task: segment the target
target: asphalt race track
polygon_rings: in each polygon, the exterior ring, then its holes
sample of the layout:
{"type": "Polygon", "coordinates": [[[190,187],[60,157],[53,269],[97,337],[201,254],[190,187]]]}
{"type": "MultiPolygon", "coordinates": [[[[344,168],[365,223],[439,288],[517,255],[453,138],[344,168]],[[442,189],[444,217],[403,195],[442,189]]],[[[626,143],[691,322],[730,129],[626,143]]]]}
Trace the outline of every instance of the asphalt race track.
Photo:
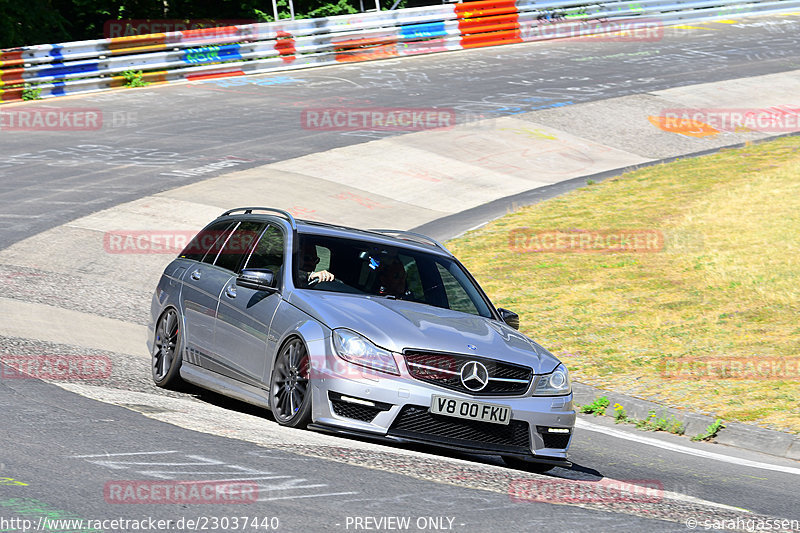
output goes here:
{"type": "Polygon", "coordinates": [[[83,215],[152,193],[197,181],[197,176],[183,177],[180,172],[229,158],[243,160],[235,170],[288,159],[386,136],[374,133],[344,134],[303,129],[301,122],[302,109],[326,107],[432,107],[454,109],[460,122],[495,116],[508,116],[538,110],[676,87],[800,69],[796,19],[779,19],[772,25],[739,28],[729,24],[710,24],[695,30],[666,30],[661,42],[547,42],[342,66],[328,67],[238,79],[219,79],[189,84],[117,91],[41,102],[33,105],[99,109],[104,113],[103,129],[92,132],[3,132],[0,165],[0,209],[1,247],[83,215]],[[82,145],[105,146],[105,150],[78,147],[82,145]]]}
{"type": "MultiPolygon", "coordinates": [[[[756,452],[691,441],[684,437],[639,432],[594,418],[581,418],[570,450],[573,469],[556,469],[544,476],[504,468],[497,458],[382,444],[281,428],[264,411],[192,388],[179,393],[159,390],[151,385],[143,338],[139,354],[116,347],[114,336],[98,328],[95,343],[77,344],[49,336],[43,323],[40,336],[16,335],[0,324],[0,353],[18,355],[58,354],[110,356],[114,374],[102,383],[53,383],[30,379],[0,379],[0,531],[31,529],[57,531],[132,531],[146,528],[85,522],[116,519],[173,521],[149,530],[336,531],[560,531],[633,532],[723,529],[744,530],[759,523],[773,531],[800,529],[797,492],[800,463],[756,452]],[[114,500],[113,486],[142,480],[171,482],[185,480],[239,480],[257,486],[254,501],[195,504],[128,504],[114,500]],[[628,500],[610,497],[589,501],[564,497],[572,480],[658,487],[650,497],[628,500]],[[42,518],[85,520],[80,524],[41,523],[42,518]],[[794,526],[776,526],[775,519],[795,520],[794,526]]],[[[420,57],[94,94],[2,107],[0,113],[34,108],[93,109],[103,114],[103,127],[94,131],[0,131],[0,250],[101,210],[213,178],[311,155],[400,136],[406,132],[320,131],[302,123],[302,112],[307,109],[398,107],[452,110],[459,124],[538,112],[555,125],[574,106],[696,85],[785,73],[800,69],[800,16],[741,19],[667,31],[660,42],[606,42],[595,40],[526,44],[420,57]]],[[[147,310],[142,308],[152,287],[106,289],[72,281],[106,263],[99,257],[71,270],[44,275],[2,266],[2,299],[23,305],[46,305],[142,326],[147,310]]],[[[220,205],[272,204],[270,196],[255,200],[248,191],[216,182],[220,205]]],[[[586,124],[587,136],[625,139],[626,133],[596,122],[586,124]]],[[[691,152],[677,139],[650,148],[649,161],[676,151],[691,152]]],[[[48,246],[39,246],[39,262],[47,264],[48,246]]]]}

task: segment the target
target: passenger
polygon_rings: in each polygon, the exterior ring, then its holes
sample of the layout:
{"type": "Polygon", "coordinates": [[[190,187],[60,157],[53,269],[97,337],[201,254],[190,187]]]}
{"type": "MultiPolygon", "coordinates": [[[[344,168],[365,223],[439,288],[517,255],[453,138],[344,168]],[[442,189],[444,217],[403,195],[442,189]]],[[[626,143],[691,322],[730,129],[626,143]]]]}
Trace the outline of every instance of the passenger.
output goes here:
{"type": "Polygon", "coordinates": [[[399,259],[395,258],[380,267],[378,274],[378,278],[380,285],[379,290],[379,294],[393,296],[397,298],[406,298],[411,296],[411,292],[406,287],[407,275],[403,264],[399,259]]]}

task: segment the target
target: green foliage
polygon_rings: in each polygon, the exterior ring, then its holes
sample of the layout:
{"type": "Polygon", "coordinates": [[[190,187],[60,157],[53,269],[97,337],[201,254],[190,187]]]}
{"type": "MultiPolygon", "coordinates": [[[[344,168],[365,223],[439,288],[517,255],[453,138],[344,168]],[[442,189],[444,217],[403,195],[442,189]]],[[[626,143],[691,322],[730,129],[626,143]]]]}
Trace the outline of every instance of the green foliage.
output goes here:
{"type": "MultiPolygon", "coordinates": [[[[307,18],[316,18],[358,13],[358,10],[353,7],[345,0],[338,0],[338,2],[325,4],[307,13],[307,18]]],[[[371,0],[365,0],[365,4],[369,4],[371,8],[371,0]]]]}
{"type": "MultiPolygon", "coordinates": [[[[0,0],[0,49],[31,45],[103,38],[106,25],[110,21],[127,19],[142,20],[231,20],[269,22],[274,20],[271,3],[260,0],[165,0],[156,2],[152,0],[31,0],[24,2],[13,0],[0,0]]],[[[295,18],[309,18],[358,13],[360,8],[359,0],[294,0],[295,18]]],[[[289,0],[278,0],[279,18],[284,21],[290,17],[289,0]]],[[[374,9],[374,0],[364,0],[364,9],[374,9]]],[[[382,8],[387,9],[394,2],[382,2],[382,8]]]]}
{"type": "Polygon", "coordinates": [[[21,95],[23,100],[27,101],[32,100],[37,100],[41,99],[41,93],[42,89],[38,87],[34,86],[30,84],[26,84],[21,95]]]}
{"type": "Polygon", "coordinates": [[[708,426],[705,432],[692,437],[691,441],[700,441],[709,440],[715,437],[719,431],[725,427],[721,419],[716,419],[713,423],[708,426]]]}
{"type": "Polygon", "coordinates": [[[254,17],[259,23],[266,22],[273,22],[275,18],[271,15],[259,9],[255,8],[254,7],[253,12],[254,17]]]}
{"type": "Polygon", "coordinates": [[[677,420],[671,414],[668,418],[664,417],[657,417],[656,412],[650,409],[648,418],[643,420],[639,420],[635,422],[636,428],[653,431],[664,431],[680,435],[684,433],[685,429],[683,423],[677,420]]]}
{"type": "Polygon", "coordinates": [[[127,70],[122,73],[122,76],[126,79],[125,87],[133,88],[136,87],[144,87],[150,84],[143,79],[143,73],[141,70],[137,71],[133,70],[127,70]]]}
{"type": "MultiPolygon", "coordinates": [[[[254,19],[260,22],[271,22],[276,21],[270,5],[265,12],[259,9],[253,8],[254,19]]],[[[278,10],[278,15],[280,20],[287,20],[291,18],[291,11],[287,0],[278,0],[276,3],[278,10]]],[[[295,13],[295,18],[307,18],[302,15],[295,13]]],[[[296,9],[296,2],[295,7],[296,9]]]]}
{"type": "Polygon", "coordinates": [[[623,423],[629,420],[624,408],[621,404],[617,403],[614,406],[614,415],[615,423],[623,423]]]}
{"type": "Polygon", "coordinates": [[[36,44],[52,43],[70,39],[72,34],[69,19],[65,17],[60,8],[62,3],[58,0],[30,0],[23,2],[16,0],[0,0],[0,49],[36,44]]]}
{"type": "Polygon", "coordinates": [[[591,404],[587,404],[580,407],[580,412],[585,414],[604,415],[607,407],[609,406],[610,402],[607,397],[603,396],[594,400],[591,404]]]}

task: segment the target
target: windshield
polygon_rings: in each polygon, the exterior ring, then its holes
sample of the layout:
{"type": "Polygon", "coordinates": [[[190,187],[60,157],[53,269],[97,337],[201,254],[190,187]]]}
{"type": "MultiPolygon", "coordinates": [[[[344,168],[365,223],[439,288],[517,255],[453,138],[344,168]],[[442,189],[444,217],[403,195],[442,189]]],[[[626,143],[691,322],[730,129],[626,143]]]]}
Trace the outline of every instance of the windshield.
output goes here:
{"type": "Polygon", "coordinates": [[[480,290],[457,262],[448,258],[424,252],[362,241],[311,235],[300,235],[299,247],[293,262],[294,286],[304,289],[374,295],[394,299],[400,299],[492,318],[492,313],[480,290]]]}

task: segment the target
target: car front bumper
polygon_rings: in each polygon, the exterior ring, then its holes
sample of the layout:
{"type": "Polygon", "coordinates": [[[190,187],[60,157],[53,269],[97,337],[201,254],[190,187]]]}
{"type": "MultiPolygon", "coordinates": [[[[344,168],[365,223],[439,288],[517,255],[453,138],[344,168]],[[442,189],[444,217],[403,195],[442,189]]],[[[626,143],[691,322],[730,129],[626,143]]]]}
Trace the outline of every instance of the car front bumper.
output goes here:
{"type": "Polygon", "coordinates": [[[476,453],[516,456],[538,461],[565,464],[576,416],[571,395],[547,397],[543,396],[474,396],[430,384],[410,376],[401,355],[394,355],[400,371],[399,376],[374,371],[346,362],[334,355],[326,338],[309,344],[309,353],[324,354],[314,358],[311,383],[313,428],[399,442],[416,442],[476,453]],[[433,395],[507,406],[512,411],[509,425],[477,421],[429,413],[433,395]]]}

